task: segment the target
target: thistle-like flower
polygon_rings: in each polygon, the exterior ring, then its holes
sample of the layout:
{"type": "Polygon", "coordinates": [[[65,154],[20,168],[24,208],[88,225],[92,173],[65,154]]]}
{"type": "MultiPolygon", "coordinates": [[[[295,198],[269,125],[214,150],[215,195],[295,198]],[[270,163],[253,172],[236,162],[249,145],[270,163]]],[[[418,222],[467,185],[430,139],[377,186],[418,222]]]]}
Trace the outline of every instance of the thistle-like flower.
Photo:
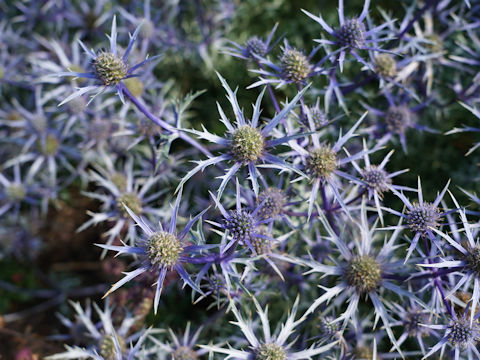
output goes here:
{"type": "Polygon", "coordinates": [[[59,105],[60,106],[84,94],[91,92],[96,92],[90,101],[110,87],[114,87],[121,101],[124,102],[124,86],[123,81],[136,76],[136,71],[147,63],[159,57],[157,56],[151,57],[133,66],[129,66],[127,60],[139,33],[141,24],[135,30],[123,55],[120,55],[117,49],[117,32],[116,17],[114,16],[112,23],[111,34],[109,37],[110,43],[110,47],[109,51],[101,51],[97,53],[89,49],[79,40],[80,45],[89,57],[91,61],[91,67],[90,72],[81,72],[71,71],[58,73],[57,76],[62,76],[91,79],[95,80],[96,84],[79,88],[72,94],[62,101],[59,105]]]}
{"type": "Polygon", "coordinates": [[[219,145],[227,147],[228,151],[224,154],[201,161],[197,161],[198,165],[187,173],[180,182],[179,188],[190,178],[207,167],[226,161],[232,161],[234,165],[221,177],[222,181],[218,189],[218,197],[220,197],[228,183],[243,165],[247,167],[254,192],[258,194],[259,189],[258,180],[258,167],[269,167],[292,171],[304,176],[302,172],[286,162],[281,158],[270,153],[270,149],[304,135],[300,134],[273,139],[268,139],[268,137],[279,122],[283,120],[307,90],[308,86],[301,91],[277,114],[262,128],[259,127],[259,120],[261,111],[260,107],[265,89],[260,94],[255,104],[251,121],[247,120],[237,101],[236,92],[232,91],[224,79],[217,74],[228,95],[227,97],[232,106],[237,122],[236,126],[232,125],[218,104],[218,108],[222,123],[227,127],[228,133],[222,137],[209,133],[204,127],[202,131],[183,129],[219,145]],[[267,163],[261,166],[260,162],[267,163]]]}
{"type": "Polygon", "coordinates": [[[306,314],[295,321],[299,303],[299,298],[296,299],[286,322],[281,326],[280,331],[276,334],[271,334],[271,329],[268,317],[268,306],[264,311],[261,307],[257,300],[253,297],[254,304],[262,326],[263,334],[261,338],[255,334],[253,324],[251,320],[245,320],[243,316],[232,301],[230,304],[231,309],[236,319],[235,325],[239,327],[248,342],[249,350],[238,350],[230,346],[227,348],[211,345],[201,345],[202,348],[210,350],[210,352],[228,355],[227,358],[250,360],[248,359],[263,360],[285,360],[290,359],[295,360],[306,359],[310,359],[314,356],[325,353],[337,344],[337,341],[331,343],[320,347],[312,346],[307,349],[299,350],[291,350],[293,343],[286,343],[295,330],[306,318],[306,314]]]}
{"type": "Polygon", "coordinates": [[[291,46],[285,39],[284,44],[281,48],[281,54],[278,60],[278,64],[273,62],[267,58],[258,56],[260,65],[260,69],[251,71],[260,75],[260,79],[248,87],[250,89],[258,86],[270,84],[275,84],[279,87],[292,83],[298,86],[305,84],[307,79],[320,74],[324,74],[325,70],[320,66],[327,60],[327,56],[318,62],[313,62],[313,58],[319,50],[319,47],[314,48],[308,55],[301,50],[291,46]]]}
{"type": "Polygon", "coordinates": [[[237,190],[236,201],[236,208],[233,210],[227,211],[220,202],[218,198],[214,194],[210,192],[210,194],[216,205],[223,217],[222,223],[209,222],[227,232],[230,240],[224,250],[225,251],[233,247],[234,249],[240,243],[249,248],[253,254],[256,254],[259,247],[259,243],[264,239],[267,241],[274,240],[260,232],[260,225],[272,221],[272,220],[261,216],[260,212],[266,200],[260,204],[251,212],[242,208],[241,203],[240,186],[237,179],[236,186],[237,190]]]}
{"type": "Polygon", "coordinates": [[[135,322],[135,318],[130,316],[126,316],[118,327],[114,325],[112,317],[112,309],[106,300],[103,312],[95,302],[93,306],[100,320],[100,324],[93,319],[90,307],[83,309],[79,303],[70,302],[76,313],[76,321],[74,322],[60,315],[61,322],[72,331],[77,332],[76,336],[86,340],[90,345],[84,348],[76,346],[66,346],[67,351],[62,353],[52,355],[45,358],[47,360],[56,360],[71,359],[88,358],[96,360],[132,360],[149,333],[149,330],[142,330],[136,333],[129,335],[131,329],[135,322]],[[136,341],[135,347],[130,345],[132,341],[136,341]],[[78,334],[79,331],[83,333],[78,334]]]}
{"type": "Polygon", "coordinates": [[[327,112],[321,108],[320,103],[320,98],[318,98],[313,106],[303,106],[303,111],[299,117],[299,122],[308,129],[311,129],[310,123],[313,123],[313,128],[318,131],[324,128],[329,124],[339,119],[341,115],[331,118],[327,112]]]}
{"type": "MultiPolygon", "coordinates": [[[[405,42],[401,41],[402,36],[398,36],[391,45],[395,44],[395,48],[391,48],[392,53],[373,50],[368,50],[369,61],[365,67],[371,71],[373,76],[379,80],[379,87],[384,90],[393,86],[400,88],[409,93],[412,97],[418,99],[414,91],[409,89],[409,84],[419,67],[429,56],[410,50],[416,45],[414,40],[405,42]]],[[[407,16],[403,19],[397,28],[389,15],[383,12],[383,16],[389,27],[385,28],[385,33],[397,34],[402,35],[402,30],[408,26],[409,17],[407,16]]],[[[372,39],[382,41],[383,32],[371,32],[372,39]]],[[[408,14],[413,11],[414,3],[407,11],[408,14]]]]}
{"type": "Polygon", "coordinates": [[[301,261],[311,269],[307,273],[319,273],[323,276],[336,277],[339,282],[333,287],[325,288],[325,293],[316,299],[305,314],[314,312],[319,306],[342,294],[348,294],[340,298],[348,301],[348,306],[344,313],[335,319],[333,323],[343,321],[344,328],[349,320],[357,314],[359,303],[362,297],[366,296],[371,300],[376,316],[382,320],[387,334],[395,349],[401,354],[401,350],[392,331],[392,322],[385,306],[382,302],[382,294],[387,290],[402,296],[407,296],[417,302],[422,303],[414,295],[402,290],[389,279],[389,274],[398,274],[400,262],[393,260],[393,253],[396,247],[395,243],[401,230],[397,229],[385,243],[379,252],[375,253],[373,246],[376,228],[369,225],[367,219],[365,202],[363,202],[361,208],[360,222],[354,222],[354,228],[349,233],[356,237],[355,241],[351,242],[351,248],[344,238],[351,235],[337,235],[328,222],[324,215],[320,212],[319,217],[328,233],[328,238],[338,249],[340,256],[335,258],[335,265],[328,265],[314,261],[301,261]]]}
{"type": "Polygon", "coordinates": [[[374,68],[376,73],[385,78],[394,78],[397,73],[397,66],[396,61],[392,55],[387,53],[382,53],[377,55],[374,59],[374,68]]]}
{"type": "Polygon", "coordinates": [[[383,214],[381,205],[381,201],[385,192],[389,192],[392,188],[398,191],[417,191],[415,189],[408,187],[393,184],[392,179],[397,176],[408,171],[408,169],[401,170],[390,173],[385,170],[385,167],[390,159],[394,151],[390,151],[384,158],[379,165],[373,165],[371,163],[365,138],[363,142],[364,154],[363,158],[364,162],[364,166],[360,167],[355,160],[351,162],[354,168],[360,175],[360,180],[352,176],[351,181],[361,186],[367,192],[369,200],[373,199],[381,222],[383,225],[383,214]]]}
{"type": "Polygon", "coordinates": [[[276,30],[279,24],[275,24],[265,41],[257,36],[251,37],[242,45],[232,41],[229,42],[234,46],[226,48],[224,52],[232,56],[246,60],[253,60],[257,61],[261,58],[265,57],[272,49],[276,42],[272,43],[273,37],[276,30]]]}
{"type": "Polygon", "coordinates": [[[480,301],[480,242],[478,238],[478,232],[475,225],[470,223],[467,218],[465,210],[461,209],[456,199],[451,195],[453,201],[458,210],[463,227],[460,231],[455,224],[451,224],[451,236],[447,233],[432,227],[431,230],[440,236],[459,253],[455,255],[448,256],[438,262],[430,262],[417,265],[427,268],[439,268],[450,271],[455,276],[460,276],[460,279],[456,281],[451,290],[446,295],[446,299],[453,295],[460,289],[466,290],[471,288],[473,283],[473,291],[471,300],[469,303],[469,315],[470,324],[473,324],[474,316],[477,312],[477,307],[480,301]]]}
{"type": "MultiPolygon", "coordinates": [[[[397,303],[393,304],[394,310],[398,315],[399,320],[392,323],[391,326],[400,328],[402,332],[397,341],[399,346],[400,346],[410,339],[415,339],[419,346],[423,355],[426,353],[426,348],[425,343],[428,336],[435,333],[435,331],[422,325],[428,322],[431,317],[432,319],[432,314],[430,310],[424,309],[421,308],[410,299],[407,304],[397,303]]],[[[410,287],[408,291],[412,291],[410,287]]]]}
{"type": "Polygon", "coordinates": [[[479,313],[475,317],[475,322],[472,322],[467,319],[464,312],[464,315],[457,317],[454,313],[448,324],[443,325],[427,324],[423,324],[428,328],[436,330],[445,330],[444,335],[438,343],[432,347],[428,353],[421,359],[424,360],[440,350],[444,355],[447,344],[453,349],[450,354],[452,359],[459,360],[460,358],[460,354],[462,351],[466,351],[468,360],[480,359],[480,353],[477,348],[477,344],[480,339],[480,327],[478,321],[479,313]]]}
{"type": "MultiPolygon", "coordinates": [[[[463,31],[467,29],[474,29],[480,26],[479,22],[475,21],[470,24],[461,21],[443,20],[448,18],[452,12],[450,5],[450,1],[446,1],[435,6],[435,12],[431,9],[425,11],[420,20],[414,25],[415,37],[406,37],[421,54],[428,55],[424,58],[425,70],[422,80],[426,83],[426,94],[429,96],[432,92],[434,81],[446,67],[461,68],[458,64],[453,61],[446,56],[449,50],[445,44],[448,38],[452,36],[454,33],[463,31]],[[444,27],[444,22],[448,22],[448,26],[444,27]],[[438,24],[435,23],[438,18],[438,24]]],[[[409,12],[410,22],[414,15],[409,12]]]]}
{"type": "Polygon", "coordinates": [[[364,105],[369,112],[377,117],[376,129],[373,134],[383,137],[379,140],[379,144],[385,143],[398,136],[401,145],[404,152],[407,153],[407,144],[406,135],[408,130],[413,128],[419,131],[436,132],[436,131],[428,127],[417,122],[417,113],[423,109],[429,104],[430,100],[425,101],[417,105],[413,106],[409,106],[410,94],[405,93],[401,93],[397,96],[393,96],[390,92],[384,90],[384,94],[388,102],[388,108],[385,110],[381,110],[375,107],[364,105]]]}
{"type": "Polygon", "coordinates": [[[259,216],[264,219],[272,219],[279,215],[281,215],[284,210],[287,200],[286,194],[283,190],[276,187],[269,187],[260,193],[257,199],[257,203],[260,205],[259,216]]]}
{"type": "Polygon", "coordinates": [[[158,347],[160,351],[164,353],[172,359],[177,360],[195,360],[200,359],[209,351],[206,349],[197,349],[198,339],[202,331],[202,327],[199,327],[192,335],[190,331],[191,325],[189,321],[186,326],[184,334],[176,334],[172,329],[168,328],[168,333],[171,341],[165,342],[160,341],[154,337],[149,337],[158,347]]]}
{"type": "Polygon", "coordinates": [[[389,40],[389,38],[380,38],[372,36],[389,25],[389,21],[379,26],[368,29],[365,23],[369,10],[370,0],[365,0],[361,16],[345,19],[344,10],[344,0],[339,0],[338,5],[339,27],[334,29],[327,24],[320,14],[318,17],[302,9],[305,14],[321,25],[321,27],[334,39],[330,40],[323,39],[314,41],[319,43],[333,45],[339,48],[328,56],[335,56],[335,62],[339,62],[341,70],[347,52],[351,53],[357,61],[368,66],[365,61],[358,53],[359,50],[374,50],[378,52],[390,52],[377,47],[379,43],[384,42],[389,40]]]}
{"type": "MultiPolygon", "coordinates": [[[[353,155],[342,158],[339,153],[342,148],[348,140],[356,136],[355,131],[368,113],[364,113],[356,123],[343,135],[340,134],[336,142],[332,145],[320,142],[320,138],[318,133],[313,133],[311,137],[313,145],[310,149],[305,149],[305,147],[292,142],[291,146],[300,156],[305,172],[312,177],[313,181],[312,188],[309,199],[308,218],[312,214],[315,200],[322,187],[326,184],[332,191],[335,198],[343,209],[347,211],[347,207],[344,202],[340,193],[341,184],[338,180],[338,176],[351,181],[352,176],[340,170],[340,167],[345,165],[363,156],[367,152],[371,152],[377,149],[361,151],[353,155]]],[[[315,126],[310,118],[310,130],[314,132],[315,126]]]]}
{"type": "Polygon", "coordinates": [[[396,215],[405,220],[405,224],[386,228],[389,229],[406,228],[413,232],[414,236],[412,240],[406,256],[405,262],[408,260],[421,238],[428,238],[436,245],[440,248],[433,232],[441,226],[443,218],[447,212],[444,212],[439,206],[448,188],[450,181],[448,181],[445,187],[437,196],[433,202],[428,202],[424,201],[423,196],[420,178],[418,178],[418,201],[412,202],[402,193],[392,188],[391,191],[400,198],[407,208],[406,214],[401,213],[389,208],[382,208],[386,211],[396,215]]]}
{"type": "Polygon", "coordinates": [[[331,36],[332,40],[324,39],[315,39],[316,42],[323,46],[333,45],[336,49],[332,50],[326,49],[327,53],[326,57],[321,60],[321,64],[330,58],[335,65],[335,67],[328,72],[329,80],[329,84],[325,96],[326,109],[328,109],[332,95],[335,95],[341,107],[348,113],[347,107],[345,103],[343,95],[336,77],[337,70],[336,66],[337,62],[342,73],[343,66],[347,53],[352,55],[357,61],[369,68],[371,67],[362,57],[359,53],[359,50],[366,50],[391,53],[391,51],[385,50],[378,47],[379,43],[390,40],[390,38],[383,35],[383,29],[390,25],[393,21],[387,22],[379,26],[369,29],[365,22],[369,10],[370,0],[365,0],[361,16],[345,19],[344,12],[344,0],[339,0],[338,15],[340,24],[338,28],[333,28],[326,23],[321,15],[316,16],[303,9],[304,13],[318,23],[331,36]]]}
{"type": "Polygon", "coordinates": [[[312,70],[312,66],[308,58],[299,50],[295,48],[289,47],[285,47],[283,50],[282,55],[280,59],[281,69],[282,75],[285,80],[296,83],[302,83],[310,74],[312,70]]]}
{"type": "Polygon", "coordinates": [[[144,219],[137,216],[132,210],[125,206],[125,209],[135,222],[143,231],[146,237],[138,240],[136,246],[119,246],[98,244],[96,245],[105,249],[115,251],[119,254],[129,254],[138,257],[137,268],[130,272],[125,273],[126,276],[110,287],[112,288],[103,296],[105,297],[132,279],[147,271],[158,273],[154,303],[154,312],[157,312],[160,297],[163,287],[163,283],[168,271],[175,271],[183,280],[187,284],[197,292],[202,293],[200,289],[194,282],[181,263],[188,263],[194,253],[198,250],[198,246],[185,244],[184,240],[191,228],[209,208],[204,210],[189,221],[180,233],[176,230],[178,212],[182,191],[179,191],[173,210],[170,223],[168,228],[164,229],[161,223],[159,223],[160,228],[156,231],[151,228],[144,219]]]}
{"type": "MultiPolygon", "coordinates": [[[[87,196],[101,201],[101,212],[89,212],[91,218],[80,227],[77,231],[82,231],[93,225],[109,221],[113,221],[113,225],[104,235],[107,237],[106,244],[111,245],[115,239],[121,235],[123,230],[126,228],[126,235],[123,237],[124,241],[132,245],[134,244],[136,236],[135,226],[128,213],[125,206],[138,215],[150,215],[159,216],[161,211],[152,206],[152,202],[164,193],[151,191],[160,178],[160,176],[150,176],[146,178],[139,176],[134,176],[134,163],[132,157],[128,157],[122,169],[117,169],[114,164],[112,157],[106,155],[102,158],[105,163],[105,167],[94,165],[96,171],[90,171],[89,178],[91,181],[96,183],[106,191],[104,193],[86,192],[87,196]]],[[[107,252],[105,251],[102,256],[107,252]]]]}

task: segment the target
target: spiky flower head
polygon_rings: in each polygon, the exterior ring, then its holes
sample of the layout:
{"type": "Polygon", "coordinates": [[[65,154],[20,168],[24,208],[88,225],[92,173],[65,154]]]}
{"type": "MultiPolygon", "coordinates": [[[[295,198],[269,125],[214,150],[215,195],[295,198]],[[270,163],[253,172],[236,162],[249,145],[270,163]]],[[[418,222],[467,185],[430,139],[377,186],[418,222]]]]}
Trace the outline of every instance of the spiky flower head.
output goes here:
{"type": "Polygon", "coordinates": [[[427,236],[431,228],[437,228],[441,219],[441,213],[439,209],[433,203],[425,202],[421,204],[417,203],[413,203],[411,209],[407,212],[406,217],[406,221],[408,226],[412,231],[416,232],[420,232],[422,236],[427,236]]]}
{"type": "Polygon", "coordinates": [[[316,107],[310,107],[309,110],[310,110],[310,114],[314,124],[315,128],[318,129],[325,126],[328,122],[328,119],[325,113],[318,108],[316,107]]]}
{"type": "MultiPolygon", "coordinates": [[[[117,349],[115,344],[115,340],[113,336],[108,334],[103,336],[99,344],[100,355],[106,360],[114,360],[118,359],[117,349]]],[[[119,347],[119,349],[122,354],[125,353],[127,348],[125,340],[120,336],[117,335],[116,337],[119,347]]]]}
{"type": "Polygon", "coordinates": [[[391,106],[385,114],[385,122],[387,127],[389,131],[393,133],[400,134],[404,133],[407,128],[410,127],[413,121],[413,115],[410,109],[405,105],[401,105],[399,106],[391,106]]]}
{"type": "Polygon", "coordinates": [[[463,256],[465,257],[465,261],[467,264],[467,268],[478,278],[480,278],[480,247],[478,246],[471,248],[467,248],[467,254],[463,256]]]}
{"type": "Polygon", "coordinates": [[[126,205],[129,209],[136,214],[141,214],[143,209],[141,200],[138,195],[132,192],[125,192],[118,196],[117,201],[117,208],[120,213],[125,217],[129,218],[129,215],[125,207],[126,205]]]}
{"type": "Polygon", "coordinates": [[[102,52],[92,60],[92,64],[94,72],[98,79],[106,86],[118,84],[122,79],[126,77],[128,71],[127,66],[121,57],[117,55],[110,52],[102,52]]]}
{"type": "MultiPolygon", "coordinates": [[[[89,49],[79,40],[79,43],[90,58],[89,71],[81,71],[70,68],[68,72],[63,72],[56,74],[59,76],[73,77],[81,79],[93,79],[96,81],[94,86],[88,86],[77,88],[77,91],[66,98],[58,105],[60,106],[82,95],[92,92],[97,93],[94,97],[105,91],[107,86],[114,88],[122,102],[124,102],[124,93],[130,90],[137,95],[143,91],[143,85],[136,80],[131,80],[129,84],[124,84],[124,80],[130,79],[136,77],[136,72],[144,65],[158,58],[158,56],[149,57],[133,66],[129,66],[127,60],[142,28],[140,24],[130,37],[130,40],[122,56],[117,52],[118,47],[116,42],[117,38],[117,28],[116,17],[114,16],[112,22],[111,33],[108,37],[110,41],[110,46],[109,50],[101,51],[97,53],[89,49]]],[[[87,105],[91,102],[90,100],[87,105]]]]}
{"type": "Polygon", "coordinates": [[[255,350],[255,360],[287,360],[287,354],[283,347],[275,343],[268,343],[262,344],[255,350]]]}
{"type": "Polygon", "coordinates": [[[462,349],[467,349],[468,345],[479,340],[474,337],[474,332],[471,326],[469,321],[463,318],[459,318],[461,319],[455,320],[451,323],[449,327],[448,340],[454,347],[459,347],[462,349]]]}
{"type": "MultiPolygon", "coordinates": [[[[373,350],[371,347],[365,346],[357,346],[353,351],[353,359],[356,360],[362,360],[373,359],[373,350]]],[[[380,359],[378,355],[377,353],[377,359],[380,359]]]]}
{"type": "Polygon", "coordinates": [[[273,218],[281,213],[286,203],[286,196],[282,190],[277,188],[270,187],[265,190],[259,194],[257,201],[258,204],[263,204],[258,212],[260,218],[265,219],[273,218]]]}
{"type": "Polygon", "coordinates": [[[268,50],[268,48],[265,42],[256,36],[252,36],[245,44],[244,56],[254,59],[255,55],[263,57],[265,56],[268,50]]]}
{"type": "Polygon", "coordinates": [[[194,350],[189,347],[185,346],[179,346],[172,354],[172,360],[194,360],[198,359],[198,355],[194,350]]]}
{"type": "Polygon", "coordinates": [[[25,198],[27,194],[27,190],[26,189],[22,184],[18,183],[11,183],[10,185],[6,187],[5,191],[7,198],[11,201],[16,202],[21,201],[25,198]]]}
{"type": "Polygon", "coordinates": [[[388,176],[387,172],[383,169],[376,166],[372,165],[362,171],[362,180],[366,183],[368,187],[376,191],[381,195],[384,192],[389,190],[389,186],[391,185],[392,181],[388,176]]]}
{"type": "Polygon", "coordinates": [[[52,156],[56,155],[60,147],[60,141],[54,134],[48,133],[50,134],[47,134],[44,140],[40,142],[40,149],[42,153],[46,156],[52,156]]]}
{"type": "Polygon", "coordinates": [[[222,275],[220,274],[214,274],[210,276],[209,276],[207,280],[207,284],[208,288],[215,296],[219,296],[224,289],[225,287],[225,281],[222,275]]]}
{"type": "Polygon", "coordinates": [[[288,47],[283,49],[283,53],[280,59],[281,65],[282,77],[287,80],[292,82],[299,83],[306,79],[309,75],[312,70],[312,66],[309,60],[305,54],[297,49],[288,47]]]}
{"type": "Polygon", "coordinates": [[[249,125],[244,125],[235,130],[232,136],[231,143],[231,149],[232,153],[236,160],[243,163],[247,163],[252,161],[256,161],[261,155],[264,149],[265,144],[264,142],[264,138],[259,130],[249,125]]]}
{"type": "Polygon", "coordinates": [[[347,47],[353,49],[360,48],[364,46],[365,42],[365,35],[366,29],[364,24],[356,18],[352,18],[345,21],[344,25],[343,25],[335,31],[338,43],[342,47],[347,47]]]}
{"type": "Polygon", "coordinates": [[[249,213],[243,210],[232,210],[229,217],[225,219],[224,226],[230,233],[235,240],[239,240],[243,241],[246,240],[250,240],[253,236],[254,226],[255,222],[253,216],[249,213]]]}
{"type": "MultiPolygon", "coordinates": [[[[308,108],[308,110],[309,114],[313,123],[313,125],[315,129],[316,130],[320,129],[328,124],[328,118],[326,114],[317,106],[312,106],[308,108]]],[[[310,127],[309,120],[306,114],[300,118],[301,123],[306,127],[308,128],[310,127]]]]}
{"type": "Polygon", "coordinates": [[[180,240],[174,235],[164,231],[153,233],[147,241],[145,250],[152,265],[156,265],[156,264],[167,267],[171,267],[177,264],[183,250],[183,246],[180,240]]]}
{"type": "MultiPolygon", "coordinates": [[[[256,254],[267,254],[271,251],[274,244],[272,240],[263,237],[255,236],[254,237],[250,239],[252,245],[254,249],[256,254]]],[[[270,232],[268,228],[269,227],[262,225],[264,226],[259,226],[256,230],[257,233],[261,235],[269,237],[270,236],[270,232]]]]}
{"type": "Polygon", "coordinates": [[[306,168],[307,172],[319,178],[326,178],[330,177],[332,173],[336,170],[338,164],[337,161],[337,153],[328,146],[321,146],[321,147],[313,149],[307,157],[306,160],[306,168]]]}
{"type": "Polygon", "coordinates": [[[330,316],[325,316],[327,317],[321,317],[319,323],[320,334],[324,337],[327,338],[331,338],[335,336],[339,330],[340,328],[338,322],[334,322],[334,318],[330,316]]]}
{"type": "Polygon", "coordinates": [[[387,53],[381,53],[375,57],[374,62],[374,68],[376,73],[383,77],[388,78],[392,78],[397,74],[396,62],[392,55],[387,53]]]}
{"type": "Polygon", "coordinates": [[[413,309],[409,309],[403,321],[405,329],[409,334],[411,336],[423,335],[430,330],[426,327],[421,325],[427,323],[427,317],[425,313],[419,310],[413,309]]]}
{"type": "Polygon", "coordinates": [[[357,256],[350,260],[345,270],[345,278],[348,285],[355,288],[358,293],[368,293],[376,289],[381,284],[382,278],[382,272],[380,264],[376,260],[375,258],[369,255],[357,256]]]}

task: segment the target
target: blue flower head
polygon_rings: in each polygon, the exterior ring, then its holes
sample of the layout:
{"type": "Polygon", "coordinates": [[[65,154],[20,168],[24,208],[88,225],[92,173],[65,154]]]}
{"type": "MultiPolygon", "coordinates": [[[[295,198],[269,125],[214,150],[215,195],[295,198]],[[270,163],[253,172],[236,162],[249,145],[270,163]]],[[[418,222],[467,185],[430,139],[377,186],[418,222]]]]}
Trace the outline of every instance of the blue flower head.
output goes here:
{"type": "Polygon", "coordinates": [[[176,271],[186,284],[196,291],[203,293],[200,289],[192,280],[182,264],[189,262],[191,255],[195,253],[198,247],[194,245],[187,245],[184,240],[191,228],[209,208],[204,210],[189,221],[181,232],[177,232],[177,219],[182,191],[180,191],[177,196],[169,226],[165,230],[160,222],[158,231],[153,230],[144,220],[136,215],[132,210],[125,206],[126,210],[136,223],[143,231],[146,237],[138,241],[136,246],[120,246],[96,244],[102,248],[115,251],[119,254],[130,254],[138,257],[138,265],[136,269],[130,272],[126,273],[126,276],[113,285],[111,288],[104,296],[105,297],[132,279],[147,271],[158,273],[154,301],[154,311],[157,312],[160,297],[163,287],[163,283],[168,271],[176,271]]]}
{"type": "Polygon", "coordinates": [[[308,86],[301,91],[277,114],[262,128],[259,124],[261,109],[261,103],[265,90],[261,92],[254,106],[252,117],[249,121],[237,101],[236,91],[231,90],[224,78],[217,74],[223,86],[227,92],[227,97],[232,106],[236,120],[236,124],[232,124],[218,104],[218,108],[222,122],[226,127],[228,131],[223,137],[209,133],[204,127],[202,132],[195,130],[184,130],[192,133],[211,142],[227,148],[226,153],[201,161],[197,161],[198,165],[186,174],[179,183],[179,189],[189,179],[197,173],[203,171],[206,167],[228,161],[233,162],[232,167],[226,171],[225,175],[221,177],[222,181],[218,189],[218,197],[220,197],[228,183],[243,166],[247,166],[254,191],[257,195],[259,190],[258,179],[259,175],[258,168],[263,167],[268,167],[295,172],[303,176],[304,174],[295,167],[289,164],[283,159],[271,153],[272,149],[277,146],[286,143],[290,140],[303,136],[303,134],[298,134],[272,139],[268,138],[274,129],[287,115],[307,90],[308,86]]]}
{"type": "Polygon", "coordinates": [[[123,55],[120,55],[117,48],[117,32],[116,17],[114,16],[112,23],[111,33],[108,37],[110,41],[110,49],[106,51],[95,52],[89,49],[79,40],[80,44],[91,60],[91,71],[82,73],[73,71],[59,73],[57,76],[69,76],[96,80],[94,85],[78,88],[76,92],[64,99],[59,105],[60,106],[86,93],[92,92],[96,92],[92,99],[103,92],[109,87],[114,87],[123,103],[124,101],[123,89],[125,85],[121,82],[136,76],[136,71],[148,62],[159,56],[148,58],[141,62],[133,66],[129,66],[127,60],[140,31],[141,24],[136,28],[135,32],[131,35],[129,43],[123,55]]]}

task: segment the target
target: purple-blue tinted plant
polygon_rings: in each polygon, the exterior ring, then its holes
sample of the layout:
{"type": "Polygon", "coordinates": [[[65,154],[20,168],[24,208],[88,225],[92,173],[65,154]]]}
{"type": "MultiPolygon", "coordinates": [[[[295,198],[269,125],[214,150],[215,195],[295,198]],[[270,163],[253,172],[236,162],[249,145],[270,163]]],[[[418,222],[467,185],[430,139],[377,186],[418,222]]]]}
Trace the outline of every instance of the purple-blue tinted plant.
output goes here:
{"type": "Polygon", "coordinates": [[[182,191],[179,191],[172,213],[170,223],[165,229],[159,221],[159,230],[153,230],[151,226],[143,219],[139,217],[129,208],[123,203],[127,212],[144,233],[144,237],[136,240],[136,246],[131,246],[125,245],[120,246],[96,244],[104,249],[116,251],[118,255],[123,254],[129,254],[136,257],[136,269],[132,271],[125,273],[126,276],[114,284],[111,288],[104,296],[105,297],[125,284],[134,278],[147,271],[157,274],[156,290],[154,300],[154,312],[157,312],[160,298],[163,288],[163,283],[168,271],[174,271],[183,279],[184,283],[189,285],[192,289],[202,294],[202,292],[192,279],[185,269],[182,263],[189,263],[191,258],[202,246],[186,243],[185,240],[191,228],[202,216],[208,209],[208,208],[203,211],[190,220],[181,231],[177,231],[177,222],[178,212],[182,191]]]}
{"type": "Polygon", "coordinates": [[[64,99],[59,105],[60,106],[78,97],[90,92],[96,92],[90,101],[110,87],[114,87],[119,98],[124,102],[124,90],[122,82],[127,79],[138,75],[135,72],[148,62],[158,58],[158,56],[151,57],[135,65],[130,66],[127,61],[139,33],[141,25],[138,26],[131,37],[128,45],[123,55],[120,55],[117,49],[117,32],[116,17],[114,17],[112,22],[111,35],[107,37],[110,39],[110,49],[107,51],[101,51],[97,53],[89,49],[79,40],[81,46],[90,59],[91,70],[88,72],[81,72],[71,71],[58,73],[57,76],[62,76],[91,79],[95,81],[95,85],[92,85],[78,88],[76,92],[64,99]]]}
{"type": "Polygon", "coordinates": [[[407,261],[417,246],[420,239],[430,239],[434,245],[441,249],[434,234],[434,229],[438,229],[442,224],[442,220],[447,212],[440,208],[439,206],[448,188],[450,180],[439,194],[438,194],[433,202],[424,201],[423,196],[420,178],[418,178],[418,201],[410,201],[403,193],[392,189],[392,192],[399,197],[407,208],[406,213],[401,213],[389,208],[384,208],[386,211],[396,215],[405,220],[405,224],[401,224],[393,227],[388,227],[388,229],[409,229],[414,235],[406,255],[405,262],[407,261]]]}
{"type": "Polygon", "coordinates": [[[204,128],[202,132],[195,130],[185,130],[209,141],[227,148],[227,153],[197,162],[197,166],[188,172],[182,179],[178,187],[180,187],[193,176],[207,167],[225,162],[233,162],[231,168],[221,177],[222,181],[218,189],[218,198],[221,196],[227,184],[243,166],[247,167],[253,189],[257,195],[259,187],[257,179],[259,175],[258,168],[267,167],[296,172],[301,175],[305,175],[286,161],[270,152],[276,146],[286,143],[290,140],[302,136],[301,134],[270,139],[268,138],[273,130],[287,115],[306,91],[308,87],[299,92],[290,102],[262,128],[259,123],[261,111],[261,103],[265,90],[262,91],[253,107],[253,112],[251,120],[247,118],[237,101],[236,91],[232,91],[225,80],[217,74],[223,86],[227,92],[227,96],[235,115],[236,123],[234,124],[227,118],[222,108],[218,105],[221,121],[229,131],[223,137],[210,133],[204,128]]]}

